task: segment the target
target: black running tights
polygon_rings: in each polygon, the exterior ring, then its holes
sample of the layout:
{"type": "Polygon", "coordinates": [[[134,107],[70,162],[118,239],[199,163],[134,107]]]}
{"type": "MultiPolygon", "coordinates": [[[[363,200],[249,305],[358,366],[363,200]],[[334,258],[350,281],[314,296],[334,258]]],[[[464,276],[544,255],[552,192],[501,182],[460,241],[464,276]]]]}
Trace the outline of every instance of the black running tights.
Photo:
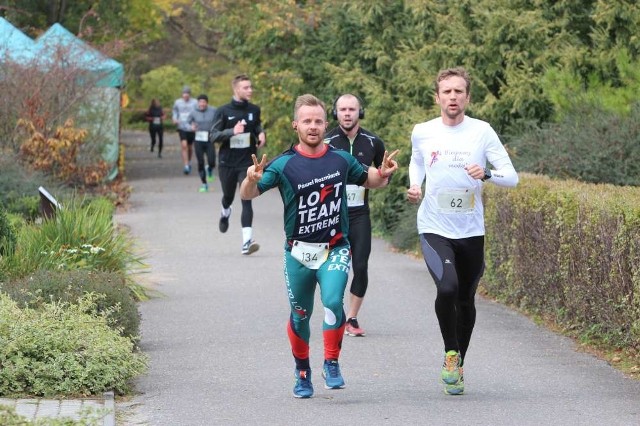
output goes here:
{"type": "MultiPolygon", "coordinates": [[[[247,167],[228,167],[220,165],[219,168],[219,177],[223,192],[222,203],[223,208],[227,209],[231,206],[234,200],[236,190],[244,179],[246,177],[247,167]]],[[[251,227],[252,225],[253,215],[252,204],[251,200],[242,200],[241,227],[251,227]]]]}
{"type": "Polygon", "coordinates": [[[163,127],[159,126],[155,126],[151,125],[153,126],[149,126],[149,130],[151,141],[151,148],[154,148],[156,144],[156,135],[158,139],[158,151],[159,155],[162,151],[163,145],[163,127]]]}
{"type": "Polygon", "coordinates": [[[371,221],[368,211],[364,213],[357,213],[349,216],[349,240],[351,244],[353,277],[350,289],[350,292],[357,297],[364,297],[368,286],[368,263],[371,250],[371,221]]]}
{"type": "Polygon", "coordinates": [[[199,142],[197,141],[194,143],[195,147],[195,153],[198,165],[198,169],[199,175],[203,184],[207,183],[206,176],[204,156],[206,153],[208,166],[212,171],[215,167],[216,157],[215,149],[212,142],[199,142]]]}
{"type": "Polygon", "coordinates": [[[475,295],[479,281],[484,271],[484,236],[480,236],[460,239],[450,239],[434,234],[421,234],[420,239],[423,255],[429,271],[437,287],[437,294],[435,302],[435,309],[444,343],[445,351],[453,350],[460,351],[463,360],[468,348],[476,318],[475,295]]]}

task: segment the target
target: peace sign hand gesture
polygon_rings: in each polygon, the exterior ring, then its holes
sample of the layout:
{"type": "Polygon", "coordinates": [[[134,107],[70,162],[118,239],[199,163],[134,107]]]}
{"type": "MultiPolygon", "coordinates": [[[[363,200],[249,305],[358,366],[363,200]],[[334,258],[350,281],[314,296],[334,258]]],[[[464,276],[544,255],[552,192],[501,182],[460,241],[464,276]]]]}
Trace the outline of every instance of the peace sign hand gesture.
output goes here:
{"type": "Polygon", "coordinates": [[[262,177],[263,171],[266,164],[267,159],[266,154],[263,154],[260,163],[258,163],[256,155],[252,154],[253,165],[247,169],[247,177],[250,182],[256,184],[262,177]]]}
{"type": "Polygon", "coordinates": [[[388,178],[392,174],[398,169],[397,161],[393,159],[399,152],[399,148],[388,155],[388,151],[385,150],[382,163],[379,169],[380,176],[384,178],[388,178]]]}

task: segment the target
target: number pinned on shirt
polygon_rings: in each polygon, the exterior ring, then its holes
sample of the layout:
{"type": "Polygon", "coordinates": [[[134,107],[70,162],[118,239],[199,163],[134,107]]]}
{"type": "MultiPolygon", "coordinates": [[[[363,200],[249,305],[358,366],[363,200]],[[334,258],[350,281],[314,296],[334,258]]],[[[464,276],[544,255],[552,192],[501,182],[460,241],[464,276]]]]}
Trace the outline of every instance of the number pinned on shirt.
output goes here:
{"type": "Polygon", "coordinates": [[[316,270],[327,260],[329,252],[329,243],[309,243],[296,240],[292,244],[291,255],[293,257],[306,267],[310,269],[316,270]]]}
{"type": "Polygon", "coordinates": [[[437,195],[438,211],[441,213],[449,214],[464,213],[472,213],[475,209],[475,195],[472,189],[445,188],[440,190],[437,195]]]}

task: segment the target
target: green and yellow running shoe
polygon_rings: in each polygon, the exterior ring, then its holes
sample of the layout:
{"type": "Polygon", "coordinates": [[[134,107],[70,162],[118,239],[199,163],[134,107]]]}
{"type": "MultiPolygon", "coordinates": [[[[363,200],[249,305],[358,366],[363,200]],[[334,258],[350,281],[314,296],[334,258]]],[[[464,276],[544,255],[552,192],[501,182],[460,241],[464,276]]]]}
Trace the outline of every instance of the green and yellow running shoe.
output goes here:
{"type": "Polygon", "coordinates": [[[451,385],[455,384],[459,381],[460,377],[460,365],[461,363],[460,352],[451,350],[446,353],[441,373],[441,379],[442,383],[451,385]]]}
{"type": "Polygon", "coordinates": [[[460,378],[456,383],[452,384],[444,384],[444,390],[445,394],[452,395],[462,395],[464,392],[464,384],[463,367],[459,367],[459,374],[460,378]]]}

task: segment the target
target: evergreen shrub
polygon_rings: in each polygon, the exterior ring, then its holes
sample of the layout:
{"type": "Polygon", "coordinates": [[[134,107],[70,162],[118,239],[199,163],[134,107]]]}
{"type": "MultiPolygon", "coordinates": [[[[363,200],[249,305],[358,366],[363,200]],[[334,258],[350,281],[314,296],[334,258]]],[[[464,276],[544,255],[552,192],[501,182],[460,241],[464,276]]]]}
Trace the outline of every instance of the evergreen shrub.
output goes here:
{"type": "Polygon", "coordinates": [[[519,128],[520,136],[510,138],[509,144],[514,154],[512,159],[517,170],[566,179],[576,179],[585,182],[640,186],[640,109],[640,103],[635,103],[630,110],[629,115],[625,115],[592,105],[577,105],[565,113],[559,123],[548,123],[540,126],[532,125],[519,128]]]}
{"type": "Polygon", "coordinates": [[[45,303],[53,302],[74,303],[89,293],[100,295],[95,301],[97,312],[105,314],[111,326],[134,341],[138,341],[140,318],[136,301],[134,296],[121,275],[113,272],[84,270],[58,271],[39,270],[29,276],[10,281],[0,286],[0,290],[6,293],[21,306],[28,306],[32,308],[39,308],[45,303]]]}
{"type": "Polygon", "coordinates": [[[87,295],[76,304],[67,304],[56,302],[46,303],[37,309],[21,307],[4,293],[0,293],[0,396],[8,397],[27,396],[40,396],[47,397],[100,395],[109,389],[121,395],[130,390],[130,383],[133,378],[145,371],[147,358],[141,353],[134,351],[134,343],[109,326],[107,316],[97,312],[96,295],[87,295]]]}
{"type": "Polygon", "coordinates": [[[12,226],[10,223],[5,210],[0,206],[0,257],[5,256],[12,254],[15,250],[16,240],[16,236],[12,226]]]}
{"type": "Polygon", "coordinates": [[[39,216],[39,199],[38,190],[39,186],[44,186],[51,190],[60,188],[54,185],[40,173],[27,171],[18,161],[17,157],[5,151],[0,157],[0,205],[4,207],[8,212],[19,214],[29,220],[33,220],[39,216]]]}

